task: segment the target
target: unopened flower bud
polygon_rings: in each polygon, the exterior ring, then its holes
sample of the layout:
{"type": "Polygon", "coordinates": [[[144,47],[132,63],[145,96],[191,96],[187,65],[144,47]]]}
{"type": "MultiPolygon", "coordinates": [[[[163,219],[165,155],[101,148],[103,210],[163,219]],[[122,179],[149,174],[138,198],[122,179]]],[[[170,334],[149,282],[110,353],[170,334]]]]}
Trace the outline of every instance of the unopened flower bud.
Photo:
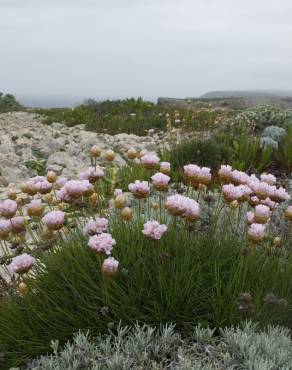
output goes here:
{"type": "Polygon", "coordinates": [[[107,150],[105,154],[105,156],[106,160],[111,161],[113,161],[115,157],[115,154],[113,150],[107,150]]]}
{"type": "Polygon", "coordinates": [[[17,289],[18,289],[19,293],[24,294],[26,294],[28,291],[28,287],[26,283],[22,282],[20,282],[17,289]]]}
{"type": "Polygon", "coordinates": [[[54,183],[56,181],[57,177],[57,176],[54,171],[48,171],[47,174],[47,176],[46,176],[49,183],[54,183]]]}
{"type": "Polygon", "coordinates": [[[88,199],[89,199],[89,203],[92,205],[96,205],[98,201],[98,197],[97,193],[93,193],[88,199]]]}
{"type": "Polygon", "coordinates": [[[290,206],[286,209],[285,214],[285,218],[290,221],[292,221],[292,206],[290,206]]]}
{"type": "Polygon", "coordinates": [[[14,189],[9,189],[7,193],[8,198],[12,200],[16,200],[17,196],[16,190],[14,189]]]}
{"type": "Polygon", "coordinates": [[[138,154],[135,148],[131,148],[127,151],[127,155],[128,159],[131,159],[132,160],[136,158],[138,154]]]}
{"type": "Polygon", "coordinates": [[[277,238],[276,236],[273,240],[273,244],[276,246],[280,246],[282,242],[281,238],[277,236],[277,238]]]}
{"type": "Polygon", "coordinates": [[[122,219],[124,219],[126,221],[131,221],[132,217],[132,212],[131,208],[127,207],[126,207],[122,209],[121,214],[122,219]]]}
{"type": "Polygon", "coordinates": [[[123,194],[118,195],[114,200],[114,203],[116,208],[121,209],[125,207],[126,201],[126,196],[123,194]]]}
{"type": "Polygon", "coordinates": [[[239,204],[240,203],[236,200],[233,200],[233,201],[229,203],[230,207],[234,209],[238,208],[239,204]]]}
{"type": "Polygon", "coordinates": [[[90,156],[94,158],[96,158],[100,156],[101,154],[101,149],[96,145],[94,145],[90,150],[90,156]]]}
{"type": "Polygon", "coordinates": [[[43,196],[43,200],[49,204],[51,204],[53,200],[53,195],[51,194],[46,194],[43,196]]]}

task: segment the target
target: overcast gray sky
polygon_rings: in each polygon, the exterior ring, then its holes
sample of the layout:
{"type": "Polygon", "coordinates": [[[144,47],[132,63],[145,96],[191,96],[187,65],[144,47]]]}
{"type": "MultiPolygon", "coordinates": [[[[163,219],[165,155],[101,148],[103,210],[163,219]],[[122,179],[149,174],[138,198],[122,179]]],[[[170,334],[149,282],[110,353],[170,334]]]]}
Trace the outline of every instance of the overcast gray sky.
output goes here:
{"type": "Polygon", "coordinates": [[[137,96],[154,99],[158,96],[186,97],[201,95],[209,90],[230,89],[292,89],[292,0],[0,0],[0,91],[9,92],[19,95],[62,95],[78,97],[114,98],[118,97],[137,96]]]}

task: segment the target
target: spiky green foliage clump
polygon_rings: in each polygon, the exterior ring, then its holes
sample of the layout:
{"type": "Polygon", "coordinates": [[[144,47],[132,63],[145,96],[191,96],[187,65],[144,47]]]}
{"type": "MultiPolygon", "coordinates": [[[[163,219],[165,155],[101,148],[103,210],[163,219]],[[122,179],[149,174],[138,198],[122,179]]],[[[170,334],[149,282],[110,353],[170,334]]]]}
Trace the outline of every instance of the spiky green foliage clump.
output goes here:
{"type": "Polygon", "coordinates": [[[118,326],[116,333],[111,332],[104,336],[100,335],[94,338],[80,332],[74,335],[73,341],[68,343],[60,350],[58,341],[52,341],[53,356],[44,356],[39,359],[32,361],[26,366],[25,370],[41,369],[46,370],[67,370],[86,369],[90,370],[99,369],[119,370],[138,369],[208,370],[219,369],[232,370],[236,368],[257,370],[290,369],[292,361],[292,342],[288,330],[280,327],[269,327],[267,331],[259,331],[255,324],[248,322],[240,328],[228,328],[221,330],[219,336],[214,335],[214,331],[207,328],[198,327],[187,337],[182,337],[172,325],[162,326],[159,330],[145,325],[132,328],[118,326]]]}
{"type": "Polygon", "coordinates": [[[87,247],[85,238],[77,235],[73,241],[55,248],[54,252],[42,257],[40,263],[35,268],[33,278],[24,280],[30,289],[24,297],[16,296],[2,303],[0,312],[2,364],[16,365],[26,359],[48,352],[51,338],[57,338],[62,343],[71,338],[72,334],[80,329],[89,330],[95,335],[106,331],[108,326],[121,322],[132,325],[135,321],[158,325],[164,323],[175,322],[178,329],[187,332],[197,323],[214,326],[225,326],[235,324],[243,318],[250,317],[266,322],[289,323],[289,313],[292,294],[290,280],[292,269],[291,256],[284,260],[273,255],[269,256],[255,250],[248,255],[242,254],[240,241],[230,235],[214,236],[199,236],[194,232],[172,228],[158,241],[149,240],[141,234],[142,224],[140,220],[127,226],[122,222],[113,223],[111,233],[118,242],[113,255],[120,263],[120,274],[113,278],[101,278],[101,259],[87,247]],[[273,293],[278,297],[268,304],[265,299],[268,293],[273,293]],[[245,292],[251,292],[246,296],[241,296],[245,292]]]}

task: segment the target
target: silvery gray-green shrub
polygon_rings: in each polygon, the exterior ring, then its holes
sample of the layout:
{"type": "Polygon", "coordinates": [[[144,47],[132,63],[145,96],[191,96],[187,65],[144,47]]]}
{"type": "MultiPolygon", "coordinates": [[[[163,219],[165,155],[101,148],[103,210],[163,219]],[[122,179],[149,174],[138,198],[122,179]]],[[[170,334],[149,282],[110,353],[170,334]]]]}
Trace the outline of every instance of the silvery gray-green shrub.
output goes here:
{"type": "Polygon", "coordinates": [[[277,142],[279,142],[284,135],[285,135],[286,131],[284,128],[276,126],[269,126],[265,128],[262,134],[262,137],[268,137],[276,141],[277,142]]]}
{"type": "Polygon", "coordinates": [[[52,341],[53,355],[49,356],[44,356],[39,359],[31,361],[25,370],[74,370],[81,369],[96,370],[100,369],[116,370],[139,369],[155,370],[162,369],[185,370],[243,369],[262,370],[287,370],[292,369],[292,342],[288,329],[280,327],[268,327],[266,331],[259,331],[255,323],[247,322],[241,327],[221,329],[219,337],[214,334],[214,330],[208,328],[196,327],[192,335],[186,338],[175,332],[174,326],[170,325],[155,329],[149,326],[138,326],[131,328],[119,326],[116,334],[110,333],[105,336],[99,336],[93,340],[88,334],[76,333],[72,341],[60,349],[57,341],[52,341]]]}

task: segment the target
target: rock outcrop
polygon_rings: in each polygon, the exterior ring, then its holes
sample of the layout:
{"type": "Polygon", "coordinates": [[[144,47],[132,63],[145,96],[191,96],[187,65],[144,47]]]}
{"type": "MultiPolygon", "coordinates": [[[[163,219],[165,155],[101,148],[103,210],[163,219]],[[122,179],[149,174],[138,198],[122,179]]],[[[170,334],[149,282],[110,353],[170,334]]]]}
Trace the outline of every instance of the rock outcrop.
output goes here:
{"type": "Polygon", "coordinates": [[[125,153],[131,146],[139,150],[145,149],[157,151],[167,140],[158,133],[148,136],[140,137],[135,135],[119,134],[113,136],[109,135],[86,131],[84,125],[78,125],[71,128],[59,123],[55,123],[48,125],[42,123],[42,117],[36,114],[25,112],[15,112],[10,113],[0,114],[0,188],[6,187],[13,183],[18,183],[29,177],[37,174],[37,166],[43,166],[44,170],[52,169],[60,175],[71,178],[76,177],[81,170],[90,165],[88,154],[89,149],[92,145],[96,145],[100,146],[102,150],[113,149],[117,154],[115,159],[115,163],[120,166],[125,165],[125,153]]]}

